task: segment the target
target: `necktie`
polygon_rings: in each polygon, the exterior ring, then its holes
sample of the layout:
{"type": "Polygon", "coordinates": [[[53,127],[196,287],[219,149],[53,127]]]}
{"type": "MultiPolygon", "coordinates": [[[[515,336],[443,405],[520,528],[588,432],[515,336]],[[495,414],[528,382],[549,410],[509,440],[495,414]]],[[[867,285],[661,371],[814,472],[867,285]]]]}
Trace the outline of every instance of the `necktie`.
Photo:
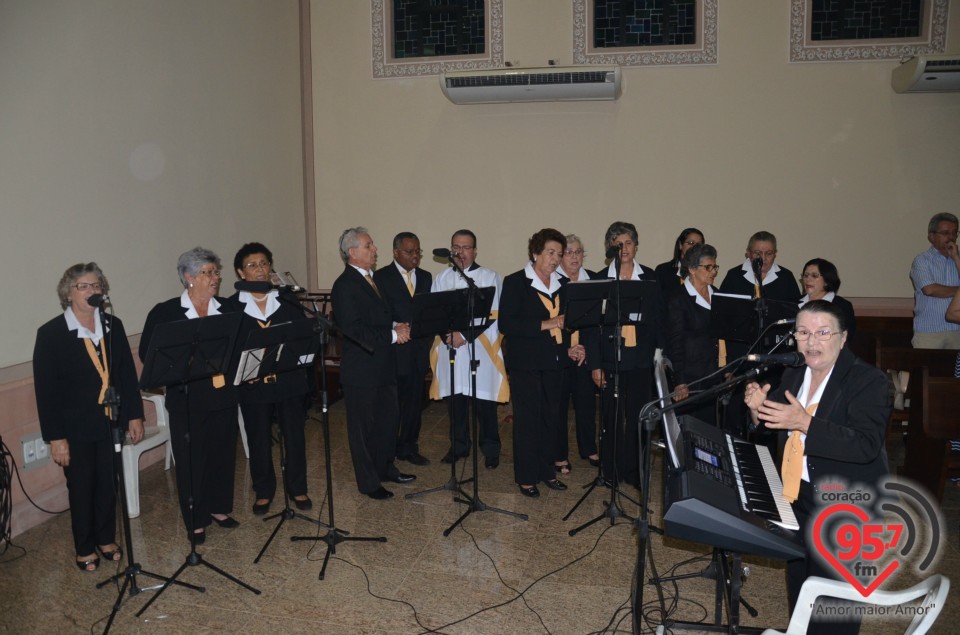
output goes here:
{"type": "Polygon", "coordinates": [[[380,296],[379,291],[371,275],[368,273],[365,274],[365,278],[374,291],[379,298],[380,296]]]}
{"type": "MultiPolygon", "coordinates": [[[[791,503],[797,499],[803,471],[804,459],[804,449],[800,430],[792,430],[785,446],[781,473],[783,484],[783,495],[786,500],[791,503]]],[[[813,417],[818,407],[818,402],[808,405],[804,410],[813,417]]]]}
{"type": "MultiPolygon", "coordinates": [[[[109,370],[107,366],[107,362],[105,340],[101,339],[101,356],[99,359],[94,345],[90,338],[84,338],[84,343],[88,354],[101,379],[102,384],[98,400],[98,404],[103,404],[105,394],[109,384],[109,370]]],[[[105,412],[110,416],[110,411],[109,406],[105,406],[105,412]]]]}
{"type": "MultiPolygon", "coordinates": [[[[538,294],[538,296],[545,308],[548,310],[550,318],[556,318],[559,314],[559,295],[552,301],[548,298],[542,295],[538,294]]],[[[561,328],[550,328],[550,334],[554,337],[557,344],[562,343],[562,337],[561,328]]]]}
{"type": "Polygon", "coordinates": [[[415,291],[412,279],[412,271],[405,271],[406,281],[406,285],[408,290],[411,297],[415,295],[415,291]]]}

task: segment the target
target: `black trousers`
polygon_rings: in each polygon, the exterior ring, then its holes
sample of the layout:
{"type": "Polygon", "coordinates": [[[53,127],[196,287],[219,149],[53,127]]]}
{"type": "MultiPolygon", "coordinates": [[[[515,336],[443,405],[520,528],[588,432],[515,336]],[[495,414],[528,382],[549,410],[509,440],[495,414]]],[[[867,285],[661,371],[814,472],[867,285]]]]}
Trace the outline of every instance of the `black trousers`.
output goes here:
{"type": "MultiPolygon", "coordinates": [[[[850,617],[843,619],[829,615],[829,610],[818,616],[818,611],[815,607],[807,633],[821,635],[857,635],[860,631],[861,619],[853,613],[854,603],[835,600],[825,600],[821,598],[817,602],[817,606],[826,607],[842,607],[843,614],[850,617]]],[[[786,570],[789,607],[792,616],[803,582],[810,576],[818,576],[830,579],[841,579],[837,572],[830,567],[824,566],[813,552],[811,545],[805,545],[808,553],[808,558],[788,561],[786,570]]],[[[814,522],[818,508],[815,498],[815,490],[809,482],[801,481],[798,499],[792,506],[800,527],[798,535],[805,537],[809,526],[814,522]]]]}
{"type": "Polygon", "coordinates": [[[252,484],[257,499],[273,499],[276,492],[276,477],[272,453],[272,423],[275,415],[280,429],[286,463],[285,478],[287,492],[293,497],[307,494],[305,436],[305,395],[297,395],[277,403],[242,403],[241,407],[250,455],[249,462],[252,484]]]}
{"type": "MultiPolygon", "coordinates": [[[[479,422],[479,436],[480,450],[486,458],[494,458],[499,457],[501,449],[501,443],[499,435],[499,424],[497,412],[497,402],[476,398],[477,414],[479,422]]],[[[450,397],[453,411],[454,449],[455,455],[469,455],[472,445],[469,422],[471,397],[465,395],[457,394],[450,397]]]]}
{"type": "Polygon", "coordinates": [[[372,493],[381,487],[381,482],[397,475],[399,471],[394,465],[399,416],[398,412],[397,389],[396,385],[372,386],[343,385],[346,409],[348,438],[356,482],[360,492],[366,494],[372,493]]]}
{"type": "Polygon", "coordinates": [[[513,430],[515,482],[524,485],[531,485],[555,479],[554,459],[556,455],[556,424],[560,402],[559,398],[564,371],[558,369],[543,371],[512,369],[509,373],[510,386],[513,397],[513,430]]]}
{"type": "Polygon", "coordinates": [[[420,451],[418,441],[422,423],[421,417],[423,405],[424,377],[426,370],[397,376],[397,386],[399,413],[399,430],[396,451],[398,457],[408,457],[420,451]]]}
{"type": "Polygon", "coordinates": [[[602,423],[601,442],[601,458],[604,477],[618,483],[623,482],[638,485],[640,481],[639,453],[640,449],[639,420],[640,408],[652,398],[652,368],[638,368],[620,372],[619,395],[619,406],[614,396],[614,381],[613,372],[605,370],[606,386],[601,392],[602,423]],[[616,440],[616,452],[614,457],[614,440],[616,440]]]}
{"type": "Polygon", "coordinates": [[[559,400],[558,424],[556,429],[557,439],[557,453],[553,460],[562,462],[568,459],[568,406],[572,397],[575,415],[575,428],[579,457],[585,459],[597,453],[596,388],[589,369],[586,365],[568,367],[562,371],[563,375],[559,400]]]}
{"type": "Polygon", "coordinates": [[[185,526],[188,532],[211,525],[211,514],[230,514],[233,510],[233,499],[238,425],[236,405],[225,409],[192,413],[188,416],[184,413],[170,413],[171,442],[176,465],[176,476],[179,502],[185,526]],[[193,499],[193,512],[190,508],[191,495],[193,499]]]}
{"type": "Polygon", "coordinates": [[[71,513],[71,523],[76,555],[87,556],[94,553],[96,545],[109,545],[115,543],[116,521],[116,496],[114,484],[114,458],[113,445],[109,440],[95,441],[81,441],[69,440],[70,465],[63,468],[66,479],[71,513]]]}

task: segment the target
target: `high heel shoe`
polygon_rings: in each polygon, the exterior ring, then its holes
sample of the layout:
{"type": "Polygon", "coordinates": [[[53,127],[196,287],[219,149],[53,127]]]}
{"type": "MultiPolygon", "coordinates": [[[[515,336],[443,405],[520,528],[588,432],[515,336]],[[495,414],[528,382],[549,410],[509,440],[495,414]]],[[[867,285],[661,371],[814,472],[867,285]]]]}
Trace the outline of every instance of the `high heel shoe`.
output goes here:
{"type": "Polygon", "coordinates": [[[558,479],[554,479],[552,480],[544,481],[545,485],[549,488],[553,490],[560,491],[564,491],[568,489],[567,485],[562,482],[558,479]]]}
{"type": "Polygon", "coordinates": [[[79,560],[75,560],[75,563],[81,571],[91,573],[96,571],[99,566],[100,562],[100,557],[94,557],[93,559],[81,561],[79,560]]]}
{"type": "Polygon", "coordinates": [[[530,486],[519,485],[518,487],[523,495],[532,498],[539,498],[540,493],[536,485],[530,486]]]}
{"type": "Polygon", "coordinates": [[[228,516],[224,519],[218,519],[212,516],[211,517],[220,527],[225,528],[233,528],[238,527],[240,523],[230,516],[228,516]]]}

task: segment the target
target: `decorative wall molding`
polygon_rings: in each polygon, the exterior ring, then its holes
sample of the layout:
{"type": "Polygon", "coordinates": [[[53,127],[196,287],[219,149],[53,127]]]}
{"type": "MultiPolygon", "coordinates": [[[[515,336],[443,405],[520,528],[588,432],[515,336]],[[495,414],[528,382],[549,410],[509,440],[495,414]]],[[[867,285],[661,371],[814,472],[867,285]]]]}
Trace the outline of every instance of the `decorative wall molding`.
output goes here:
{"type": "Polygon", "coordinates": [[[612,49],[594,49],[591,44],[593,25],[592,0],[573,0],[573,64],[617,64],[624,66],[704,65],[718,63],[718,0],[698,0],[698,24],[700,30],[696,45],[686,46],[636,47],[612,49]]]}
{"type": "Polygon", "coordinates": [[[811,41],[809,32],[811,0],[791,0],[789,61],[794,62],[824,62],[897,60],[921,54],[945,53],[950,0],[927,0],[924,25],[921,37],[898,40],[894,39],[882,39],[866,41],[847,40],[819,43],[811,41]]]}
{"type": "Polygon", "coordinates": [[[389,28],[390,0],[371,0],[372,70],[374,78],[395,78],[436,75],[449,71],[502,68],[504,64],[503,41],[503,0],[485,0],[487,42],[485,55],[471,56],[457,56],[410,58],[399,60],[393,58],[391,51],[392,36],[389,28]]]}

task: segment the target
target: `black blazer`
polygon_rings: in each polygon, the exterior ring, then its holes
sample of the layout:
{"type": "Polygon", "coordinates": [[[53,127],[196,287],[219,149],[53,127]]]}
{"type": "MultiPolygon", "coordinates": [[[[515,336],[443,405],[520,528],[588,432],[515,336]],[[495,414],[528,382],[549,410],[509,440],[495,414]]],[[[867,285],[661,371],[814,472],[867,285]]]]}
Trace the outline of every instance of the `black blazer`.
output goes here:
{"type": "Polygon", "coordinates": [[[541,330],[541,322],[550,319],[550,313],[540,299],[541,295],[553,302],[559,295],[560,301],[560,315],[566,310],[564,288],[568,279],[561,276],[561,288],[551,296],[542,294],[532,286],[533,280],[526,277],[525,270],[508,275],[504,280],[499,313],[499,327],[504,336],[504,359],[507,370],[556,370],[570,365],[571,361],[567,354],[569,346],[569,333],[563,331],[562,342],[558,344],[550,332],[541,330]]]}
{"type": "MultiPolygon", "coordinates": [[[[40,426],[43,438],[46,443],[59,439],[93,441],[110,440],[110,425],[103,406],[98,403],[102,383],[83,342],[74,331],[68,330],[65,315],[60,315],[38,328],[33,357],[34,384],[40,426]]],[[[138,386],[136,371],[126,333],[121,321],[113,316],[105,315],[108,330],[101,341],[113,346],[111,378],[121,397],[119,420],[125,430],[130,419],[143,419],[143,408],[138,386]]],[[[110,363],[111,352],[108,347],[107,354],[110,363]]]]}
{"type": "MultiPolygon", "coordinates": [[[[406,280],[393,262],[377,271],[372,275],[382,295],[389,304],[393,321],[399,323],[410,323],[412,318],[412,309],[413,301],[406,284],[406,280]]],[[[423,375],[429,367],[429,354],[434,338],[431,336],[414,339],[396,348],[397,371],[398,375],[417,374],[423,375]]],[[[416,272],[415,294],[430,293],[433,278],[430,272],[417,267],[416,272]]]]}
{"type": "Polygon", "coordinates": [[[390,308],[385,299],[375,291],[360,272],[350,265],[346,265],[344,270],[334,283],[331,294],[332,306],[336,323],[344,334],[341,361],[340,381],[342,385],[363,386],[380,386],[396,384],[396,351],[392,341],[393,321],[390,308]],[[367,352],[352,340],[362,342],[371,348],[373,352],[367,352]]]}
{"type": "MultiPolygon", "coordinates": [[[[816,486],[819,480],[839,477],[853,483],[873,484],[890,472],[885,448],[886,431],[891,412],[891,397],[889,381],[883,372],[859,359],[846,349],[842,348],[805,439],[805,449],[811,481],[816,486]]],[[[772,399],[786,404],[784,390],[790,390],[795,396],[802,385],[805,367],[787,369],[783,374],[780,386],[771,395],[772,399]]],[[[782,430],[778,436],[781,455],[789,434],[782,430]]]]}
{"type": "Polygon", "coordinates": [[[659,264],[655,269],[655,275],[663,293],[665,299],[669,298],[673,291],[682,286],[683,279],[677,273],[677,263],[673,261],[670,261],[659,264]]]}
{"type": "MultiPolygon", "coordinates": [[[[239,386],[239,400],[244,403],[276,403],[309,392],[311,386],[309,375],[311,367],[278,373],[274,383],[257,382],[252,384],[244,383],[239,386]]],[[[300,307],[298,298],[292,293],[281,291],[278,299],[280,306],[268,319],[270,325],[307,320],[308,318],[300,307]]],[[[261,329],[259,321],[244,312],[235,348],[238,352],[243,350],[250,332],[261,329]]],[[[243,310],[243,303],[239,300],[239,292],[229,298],[243,310]]]]}
{"type": "MultiPolygon", "coordinates": [[[[774,281],[762,286],[762,291],[766,299],[797,303],[801,297],[797,277],[788,269],[781,266],[774,281]]],[[[728,270],[720,287],[720,292],[727,293],[754,296],[754,285],[744,278],[744,272],[741,265],[728,270]]]]}
{"type": "MultiPolygon", "coordinates": [[[[238,393],[233,383],[233,375],[237,367],[233,359],[224,378],[226,384],[221,388],[215,388],[210,377],[193,381],[187,384],[189,395],[185,395],[178,385],[167,386],[165,405],[170,413],[184,414],[188,412],[207,412],[225,409],[237,406],[238,393]]],[[[186,311],[181,305],[181,295],[156,305],[148,314],[141,336],[139,354],[141,361],[145,360],[149,348],[150,340],[157,325],[186,319],[186,311]]],[[[243,308],[234,301],[228,298],[216,297],[220,313],[240,312],[243,308]]]]}
{"type": "MultiPolygon", "coordinates": [[[[620,370],[629,370],[652,367],[655,349],[664,347],[664,337],[662,329],[664,310],[661,294],[654,294],[651,306],[643,308],[643,319],[647,321],[635,325],[636,331],[637,347],[622,347],[620,370]]],[[[592,371],[599,368],[609,371],[614,371],[617,347],[609,336],[613,331],[613,327],[605,327],[601,339],[599,327],[581,330],[581,341],[585,346],[587,354],[587,364],[592,371]]],[[[655,272],[648,267],[641,265],[641,280],[656,282],[655,272]]],[[[608,269],[604,269],[597,273],[594,279],[608,279],[608,269]]]]}
{"type": "Polygon", "coordinates": [[[667,357],[672,361],[675,384],[685,384],[705,376],[718,369],[718,340],[710,335],[711,310],[696,304],[696,297],[690,296],[685,286],[679,286],[668,295],[665,326],[667,357]]]}

